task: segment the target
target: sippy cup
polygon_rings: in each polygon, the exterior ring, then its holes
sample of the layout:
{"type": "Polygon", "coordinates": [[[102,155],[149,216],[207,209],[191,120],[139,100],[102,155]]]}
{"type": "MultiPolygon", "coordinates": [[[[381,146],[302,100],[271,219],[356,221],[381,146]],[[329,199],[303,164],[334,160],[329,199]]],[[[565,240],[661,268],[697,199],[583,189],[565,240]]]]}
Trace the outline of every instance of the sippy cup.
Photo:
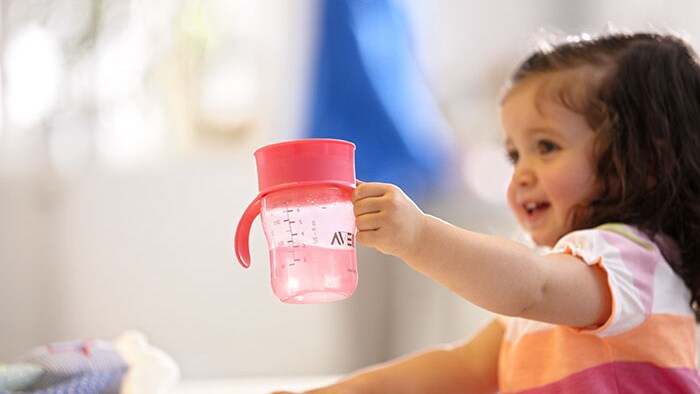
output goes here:
{"type": "Polygon", "coordinates": [[[271,283],[274,294],[284,303],[321,303],[344,299],[353,294],[357,285],[357,268],[355,250],[355,220],[351,195],[356,183],[354,167],[354,144],[346,141],[329,139],[304,139],[271,144],[258,149],[254,154],[256,161],[259,193],[246,209],[238,224],[235,235],[235,251],[239,262],[245,268],[250,267],[249,234],[253,220],[260,213],[263,228],[269,251],[271,283]]]}

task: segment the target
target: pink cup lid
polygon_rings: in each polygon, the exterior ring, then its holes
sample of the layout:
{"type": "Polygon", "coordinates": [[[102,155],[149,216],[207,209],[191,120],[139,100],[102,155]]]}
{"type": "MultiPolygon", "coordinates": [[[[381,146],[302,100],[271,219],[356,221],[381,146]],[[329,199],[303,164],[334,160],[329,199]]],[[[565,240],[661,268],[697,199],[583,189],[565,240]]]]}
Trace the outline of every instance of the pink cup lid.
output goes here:
{"type": "Polygon", "coordinates": [[[258,177],[258,189],[261,194],[265,194],[270,191],[301,183],[331,183],[351,186],[355,186],[355,178],[354,155],[355,145],[347,141],[332,139],[304,139],[277,143],[265,146],[257,150],[254,154],[256,161],[258,177]]]}

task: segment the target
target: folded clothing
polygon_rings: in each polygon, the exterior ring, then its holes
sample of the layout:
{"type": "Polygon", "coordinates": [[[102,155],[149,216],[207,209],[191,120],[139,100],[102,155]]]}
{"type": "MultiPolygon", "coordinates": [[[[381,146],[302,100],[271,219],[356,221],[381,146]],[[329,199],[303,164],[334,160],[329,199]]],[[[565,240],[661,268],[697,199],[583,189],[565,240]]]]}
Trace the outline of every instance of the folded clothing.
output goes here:
{"type": "Polygon", "coordinates": [[[36,365],[42,368],[44,372],[36,381],[29,386],[28,390],[37,391],[57,386],[62,383],[83,377],[92,384],[109,384],[98,392],[106,394],[118,394],[121,378],[128,368],[127,364],[110,342],[100,340],[76,341],[57,342],[36,348],[27,353],[21,360],[36,365]]]}
{"type": "MultiPolygon", "coordinates": [[[[93,372],[66,379],[52,386],[37,390],[29,391],[13,392],[12,394],[82,394],[98,394],[115,393],[115,386],[118,393],[118,388],[123,375],[123,371],[114,370],[116,371],[93,372]]],[[[0,390],[0,394],[4,394],[0,390]]]]}
{"type": "Polygon", "coordinates": [[[88,377],[84,380],[93,384],[102,384],[111,383],[100,391],[105,394],[118,394],[121,377],[127,370],[127,364],[110,342],[99,340],[90,340],[88,341],[66,341],[53,343],[49,345],[36,348],[23,357],[24,361],[40,366],[44,371],[41,377],[28,388],[32,390],[41,390],[56,386],[61,383],[83,377],[88,377]]]}
{"type": "Polygon", "coordinates": [[[0,394],[163,394],[172,391],[178,383],[180,372],[177,363],[164,351],[149,344],[144,334],[135,330],[130,330],[123,333],[112,342],[94,339],[85,341],[64,341],[34,348],[23,356],[20,362],[9,364],[0,364],[0,394]]]}
{"type": "Polygon", "coordinates": [[[39,378],[44,372],[42,368],[36,365],[27,363],[15,363],[11,364],[0,364],[0,392],[7,391],[16,391],[23,390],[39,379],[39,378]]]}

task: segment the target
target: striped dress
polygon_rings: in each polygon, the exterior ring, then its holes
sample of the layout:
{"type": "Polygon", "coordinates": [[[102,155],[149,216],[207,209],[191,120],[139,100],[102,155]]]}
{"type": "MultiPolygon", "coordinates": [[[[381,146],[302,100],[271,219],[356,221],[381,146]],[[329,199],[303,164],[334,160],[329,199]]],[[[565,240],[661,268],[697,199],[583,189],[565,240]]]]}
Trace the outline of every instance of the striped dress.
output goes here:
{"type": "Polygon", "coordinates": [[[506,329],[499,359],[499,381],[502,393],[700,393],[700,378],[697,368],[696,343],[696,324],[692,310],[689,305],[690,291],[673,271],[660,249],[668,250],[669,242],[654,242],[631,226],[619,224],[608,224],[597,228],[573,232],[562,238],[549,253],[566,253],[576,256],[589,265],[598,265],[605,270],[613,301],[612,315],[604,325],[596,329],[586,330],[515,318],[505,318],[506,329]]]}

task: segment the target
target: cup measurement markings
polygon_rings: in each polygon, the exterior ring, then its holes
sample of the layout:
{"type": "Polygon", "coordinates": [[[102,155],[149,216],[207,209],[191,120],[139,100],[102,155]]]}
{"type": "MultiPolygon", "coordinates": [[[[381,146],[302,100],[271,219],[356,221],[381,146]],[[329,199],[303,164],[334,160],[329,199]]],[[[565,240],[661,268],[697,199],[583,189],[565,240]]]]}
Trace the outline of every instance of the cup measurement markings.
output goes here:
{"type": "Polygon", "coordinates": [[[300,245],[294,242],[294,237],[300,234],[294,231],[292,224],[297,222],[291,218],[290,213],[295,211],[289,208],[289,200],[285,201],[284,200],[286,219],[282,220],[287,223],[288,227],[287,232],[289,233],[290,237],[287,243],[291,244],[290,252],[292,255],[292,262],[287,265],[289,266],[293,266],[300,260],[296,255],[296,250],[300,245]]]}
{"type": "MultiPolygon", "coordinates": [[[[309,206],[298,207],[293,199],[286,199],[288,200],[279,201],[274,204],[271,211],[272,215],[270,235],[274,238],[274,248],[284,248],[289,257],[283,267],[293,267],[298,262],[306,263],[308,258],[306,247],[320,245],[322,241],[319,231],[319,225],[318,218],[314,217],[306,217],[313,208],[309,206]],[[277,239],[275,234],[279,234],[281,237],[277,239]]],[[[320,210],[326,210],[327,206],[319,206],[320,210]]]]}

